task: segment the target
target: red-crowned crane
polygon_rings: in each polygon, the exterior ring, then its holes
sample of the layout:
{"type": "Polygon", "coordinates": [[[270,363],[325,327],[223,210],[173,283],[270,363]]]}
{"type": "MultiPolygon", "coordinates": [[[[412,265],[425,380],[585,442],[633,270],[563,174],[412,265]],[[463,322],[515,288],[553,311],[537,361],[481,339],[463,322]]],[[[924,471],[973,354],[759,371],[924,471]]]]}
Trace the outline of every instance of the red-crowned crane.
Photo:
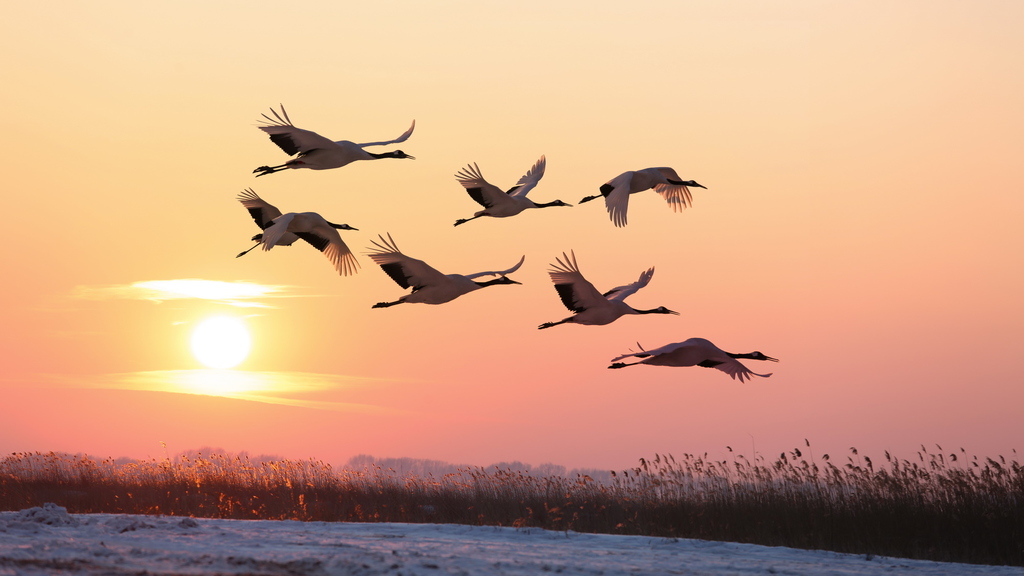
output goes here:
{"type": "Polygon", "coordinates": [[[777,362],[776,358],[769,357],[758,351],[747,353],[732,353],[726,352],[704,338],[691,338],[685,341],[666,345],[655,349],[621,355],[612,359],[612,363],[608,368],[614,369],[641,364],[680,367],[698,366],[717,369],[742,382],[755,376],[767,378],[773,374],[755,374],[736,359],[748,359],[777,362]],[[639,362],[629,363],[617,362],[628,357],[642,358],[639,362]]]}
{"type": "Polygon", "coordinates": [[[565,323],[573,323],[587,325],[603,325],[611,323],[624,315],[635,314],[680,314],[662,306],[654,309],[646,310],[635,309],[624,303],[625,299],[647,285],[653,276],[654,271],[653,267],[642,273],[636,282],[614,288],[602,295],[580,272],[573,252],[571,256],[563,254],[564,261],[556,257],[556,262],[548,272],[563,303],[574,315],[559,321],[541,324],[538,328],[543,329],[565,323]]]}
{"type": "Polygon", "coordinates": [[[627,224],[626,214],[630,195],[652,188],[665,199],[674,211],[680,211],[692,204],[692,197],[688,187],[706,188],[693,180],[683,181],[673,168],[657,167],[634,171],[627,171],[612,179],[600,187],[600,194],[586,197],[580,200],[581,204],[603,196],[611,219],[615,226],[622,227],[627,224]]]}
{"type": "Polygon", "coordinates": [[[346,140],[332,141],[314,132],[293,126],[282,104],[280,114],[271,108],[274,119],[264,114],[265,125],[259,127],[286,153],[297,157],[281,165],[275,166],[261,166],[253,171],[257,177],[287,169],[305,168],[319,170],[338,168],[359,160],[371,160],[383,158],[415,158],[399,150],[382,153],[372,153],[365,150],[366,147],[387,145],[403,142],[409,138],[415,127],[415,119],[407,131],[393,140],[357,144],[346,140]]]}
{"type": "Polygon", "coordinates": [[[258,243],[235,257],[243,256],[257,246],[262,246],[264,250],[269,250],[275,246],[287,246],[301,239],[323,252],[341,275],[355,274],[359,266],[354,255],[341,238],[337,230],[358,230],[348,225],[331,223],[315,212],[282,214],[277,208],[263,200],[252,189],[247,189],[238,195],[238,200],[246,207],[256,223],[264,232],[251,238],[258,243]]]}
{"type": "Polygon", "coordinates": [[[467,275],[451,274],[445,275],[420,260],[404,255],[399,249],[389,234],[387,239],[380,235],[380,242],[371,241],[374,246],[367,255],[402,288],[412,288],[412,292],[392,302],[379,302],[371,308],[382,308],[404,303],[442,304],[453,300],[467,293],[489,286],[503,284],[521,284],[506,276],[519,269],[525,259],[524,255],[516,265],[506,270],[481,272],[467,275]],[[473,279],[483,276],[497,276],[497,278],[479,283],[473,279]]]}
{"type": "Polygon", "coordinates": [[[485,216],[500,218],[514,216],[527,209],[557,206],[572,206],[560,200],[544,203],[536,203],[527,198],[527,194],[536,186],[545,173],[546,159],[543,155],[527,173],[519,179],[515,186],[505,192],[485,180],[476,163],[457,172],[456,177],[472,199],[485,208],[475,213],[473,217],[457,220],[454,225],[457,226],[474,219],[485,216]]]}

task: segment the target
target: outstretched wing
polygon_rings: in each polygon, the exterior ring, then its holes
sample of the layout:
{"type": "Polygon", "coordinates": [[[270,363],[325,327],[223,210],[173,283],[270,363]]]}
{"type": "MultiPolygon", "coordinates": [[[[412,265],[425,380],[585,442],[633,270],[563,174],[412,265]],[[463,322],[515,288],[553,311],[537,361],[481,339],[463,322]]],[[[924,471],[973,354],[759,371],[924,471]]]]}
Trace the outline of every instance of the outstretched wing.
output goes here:
{"type": "Polygon", "coordinates": [[[630,191],[630,185],[634,172],[631,171],[623,173],[609,181],[604,185],[600,189],[605,198],[605,205],[611,219],[615,226],[622,227],[627,224],[626,212],[627,213],[630,191]]]}
{"type": "Polygon", "coordinates": [[[288,228],[293,218],[297,215],[294,213],[288,213],[274,219],[270,226],[264,229],[262,241],[262,249],[268,252],[274,246],[280,243],[280,241],[285,234],[288,234],[288,228]]]}
{"type": "Polygon", "coordinates": [[[387,239],[379,235],[380,242],[371,240],[373,245],[367,255],[377,264],[398,284],[403,288],[411,288],[415,291],[429,285],[438,285],[448,281],[447,277],[421,260],[411,258],[401,253],[389,233],[387,239]]]}
{"type": "Polygon", "coordinates": [[[472,279],[484,276],[505,276],[514,272],[519,269],[525,260],[525,255],[523,255],[518,263],[511,268],[501,271],[491,271],[481,272],[463,276],[466,278],[472,280],[472,279]]]}
{"type": "Polygon", "coordinates": [[[520,178],[515,187],[507,191],[508,195],[516,197],[524,197],[536,186],[543,176],[546,168],[546,158],[543,154],[540,158],[526,174],[520,178]]]}
{"type": "Polygon", "coordinates": [[[602,295],[609,300],[615,300],[622,301],[639,290],[647,285],[650,281],[654,272],[654,266],[642,273],[636,282],[614,288],[602,295]]]}
{"type": "Polygon", "coordinates": [[[573,252],[566,256],[563,251],[563,260],[556,257],[556,262],[549,271],[549,275],[563,303],[570,311],[578,313],[595,306],[607,303],[607,301],[590,282],[585,279],[580,272],[573,252]]]}
{"type": "Polygon", "coordinates": [[[728,357],[723,360],[716,359],[714,360],[706,360],[699,363],[699,366],[717,369],[727,374],[734,379],[738,379],[741,383],[746,379],[748,380],[755,376],[767,378],[773,373],[763,374],[755,373],[734,358],[728,357]]]}
{"type": "Polygon", "coordinates": [[[679,212],[692,205],[692,196],[688,187],[684,185],[664,184],[658,184],[654,186],[655,192],[662,196],[672,208],[674,212],[679,212]]]}
{"type": "Polygon", "coordinates": [[[655,349],[645,350],[637,343],[640,350],[639,352],[632,352],[615,357],[610,361],[614,362],[628,357],[647,358],[670,353],[680,348],[688,345],[690,341],[683,341],[669,344],[655,349]]]}
{"type": "Polygon", "coordinates": [[[669,204],[675,212],[679,212],[692,205],[692,197],[690,191],[678,174],[672,167],[658,167],[653,169],[660,173],[668,183],[657,184],[653,187],[656,193],[662,196],[669,204]]]}
{"type": "Polygon", "coordinates": [[[495,186],[487,182],[483,177],[476,163],[469,165],[458,172],[455,176],[464,187],[472,199],[485,208],[491,208],[501,204],[510,202],[508,195],[495,186]]]}
{"type": "Polygon", "coordinates": [[[247,188],[236,197],[248,211],[257,225],[262,229],[266,229],[271,225],[271,221],[282,215],[279,209],[260,198],[252,189],[247,188]]]}
{"type": "Polygon", "coordinates": [[[374,146],[378,146],[398,143],[406,141],[410,137],[414,130],[415,126],[415,120],[413,120],[410,128],[397,138],[392,140],[387,141],[363,143],[357,144],[359,147],[374,146]]]}
{"type": "Polygon", "coordinates": [[[309,152],[314,149],[334,146],[332,141],[314,132],[297,128],[292,124],[285,110],[281,104],[281,114],[271,108],[274,118],[261,114],[266,119],[263,126],[258,127],[269,135],[271,140],[281,148],[286,154],[293,155],[309,152]]]}
{"type": "Polygon", "coordinates": [[[355,256],[341,238],[337,230],[332,227],[322,218],[318,218],[310,231],[294,233],[299,237],[323,253],[331,262],[339,274],[346,276],[357,273],[359,266],[355,256]]]}

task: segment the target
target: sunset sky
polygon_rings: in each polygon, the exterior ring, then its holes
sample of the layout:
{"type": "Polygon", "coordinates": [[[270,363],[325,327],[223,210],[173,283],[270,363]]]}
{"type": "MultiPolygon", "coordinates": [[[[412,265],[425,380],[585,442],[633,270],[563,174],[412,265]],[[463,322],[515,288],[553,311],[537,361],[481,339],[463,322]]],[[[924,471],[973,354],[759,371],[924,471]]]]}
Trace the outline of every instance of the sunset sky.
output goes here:
{"type": "Polygon", "coordinates": [[[816,454],[890,451],[909,458],[922,444],[989,456],[1024,449],[1024,170],[1024,4],[1012,1],[630,2],[310,2],[8,3],[0,24],[3,183],[7,237],[0,247],[3,276],[0,391],[0,453],[49,450],[147,458],[203,447],[342,463],[354,455],[425,458],[477,465],[513,461],[621,469],[655,453],[756,452],[770,458],[809,439],[816,454]],[[326,171],[292,170],[255,179],[252,169],[289,159],[257,126],[261,115],[283,103],[295,125],[337,140],[374,141],[398,137],[415,118],[415,133],[399,147],[417,160],[380,159],[326,171]],[[357,275],[341,278],[323,255],[304,243],[234,258],[259,231],[235,197],[247,187],[286,212],[312,211],[360,230],[340,232],[362,265],[357,275]],[[406,293],[364,254],[377,235],[390,233],[404,252],[450,274],[506,269],[526,255],[515,285],[489,287],[440,306],[414,304],[371,310],[406,293]],[[585,276],[601,291],[630,282],[654,265],[653,281],[626,301],[637,308],[668,307],[682,314],[625,317],[608,326],[536,326],[568,316],[546,273],[555,257],[572,249],[585,276]],[[740,384],[717,370],[644,366],[608,371],[609,360],[640,344],[649,349],[692,337],[705,337],[729,352],[762,351],[780,363],[743,362],[773,377],[740,384]],[[676,214],[652,191],[632,196],[627,228],[614,228],[601,202],[577,203],[620,172],[667,165],[708,188],[693,190],[693,207],[676,214]],[[453,175],[473,161],[491,183],[509,189],[544,154],[548,170],[530,199],[574,204],[451,226],[479,209],[453,175]],[[189,339],[200,322],[215,315],[241,318],[252,337],[252,352],[234,369],[210,372],[193,355],[189,339]]]}

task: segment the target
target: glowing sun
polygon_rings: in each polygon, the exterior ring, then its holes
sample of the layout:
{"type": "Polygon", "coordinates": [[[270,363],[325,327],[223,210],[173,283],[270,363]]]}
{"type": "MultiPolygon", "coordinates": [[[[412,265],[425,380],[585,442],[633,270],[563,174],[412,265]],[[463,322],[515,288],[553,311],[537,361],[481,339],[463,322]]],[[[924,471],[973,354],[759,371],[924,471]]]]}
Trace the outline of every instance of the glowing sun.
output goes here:
{"type": "Polygon", "coordinates": [[[221,316],[204,319],[195,329],[191,338],[191,350],[198,361],[209,368],[220,369],[232,368],[242,362],[249,353],[251,345],[251,336],[244,322],[238,318],[221,316]]]}

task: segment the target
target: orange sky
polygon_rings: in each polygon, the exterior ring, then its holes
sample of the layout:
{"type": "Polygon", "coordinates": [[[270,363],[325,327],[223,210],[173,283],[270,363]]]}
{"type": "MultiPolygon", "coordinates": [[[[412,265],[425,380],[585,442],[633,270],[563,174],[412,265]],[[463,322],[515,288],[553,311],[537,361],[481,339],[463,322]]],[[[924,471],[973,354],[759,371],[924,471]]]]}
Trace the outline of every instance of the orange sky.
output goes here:
{"type": "Polygon", "coordinates": [[[130,2],[7,7],[0,28],[4,84],[1,144],[8,237],[2,245],[0,452],[50,450],[144,457],[205,446],[339,462],[360,453],[482,464],[505,460],[620,469],[655,453],[722,452],[725,446],[772,455],[810,440],[818,452],[891,450],[909,457],[921,443],[991,455],[1024,448],[1024,383],[1017,371],[1024,324],[1024,177],[1017,165],[1024,154],[1024,6],[1014,2],[751,2],[513,3],[391,1],[374,5],[184,2],[161,8],[130,2]],[[251,169],[288,158],[257,129],[260,114],[283,102],[295,124],[337,140],[371,141],[394,138],[416,119],[416,132],[400,147],[418,159],[362,162],[332,171],[295,170],[256,179],[251,169]],[[234,258],[257,230],[234,196],[247,186],[285,211],[313,211],[360,229],[342,236],[360,258],[360,273],[343,279],[306,244],[234,258]],[[371,238],[388,231],[406,253],[450,274],[504,269],[527,255],[516,285],[491,287],[441,306],[410,305],[370,310],[404,292],[363,254],[371,238]],[[195,324],[214,314],[244,317],[253,335],[253,353],[235,371],[274,389],[241,399],[176,393],[182,377],[202,368],[188,348],[195,324]],[[549,262],[571,248],[587,278],[602,290],[630,282],[655,265],[653,282],[628,300],[636,308],[669,307],[682,315],[627,317],[607,326],[535,327],[568,316],[546,274],[549,262]],[[649,348],[702,336],[733,352],[760,350],[782,362],[747,366],[775,376],[741,384],[714,370],[643,366],[610,372],[607,361],[639,343],[649,348]],[[632,197],[627,228],[614,228],[600,203],[575,204],[616,174],[652,166],[671,166],[709,189],[694,189],[693,208],[675,214],[652,192],[632,197]],[[478,209],[452,175],[471,161],[498,187],[509,187],[544,153],[548,172],[530,197],[576,205],[451,226],[478,209]],[[127,286],[177,278],[249,283],[277,290],[243,303],[183,298],[155,301],[127,286]]]}

